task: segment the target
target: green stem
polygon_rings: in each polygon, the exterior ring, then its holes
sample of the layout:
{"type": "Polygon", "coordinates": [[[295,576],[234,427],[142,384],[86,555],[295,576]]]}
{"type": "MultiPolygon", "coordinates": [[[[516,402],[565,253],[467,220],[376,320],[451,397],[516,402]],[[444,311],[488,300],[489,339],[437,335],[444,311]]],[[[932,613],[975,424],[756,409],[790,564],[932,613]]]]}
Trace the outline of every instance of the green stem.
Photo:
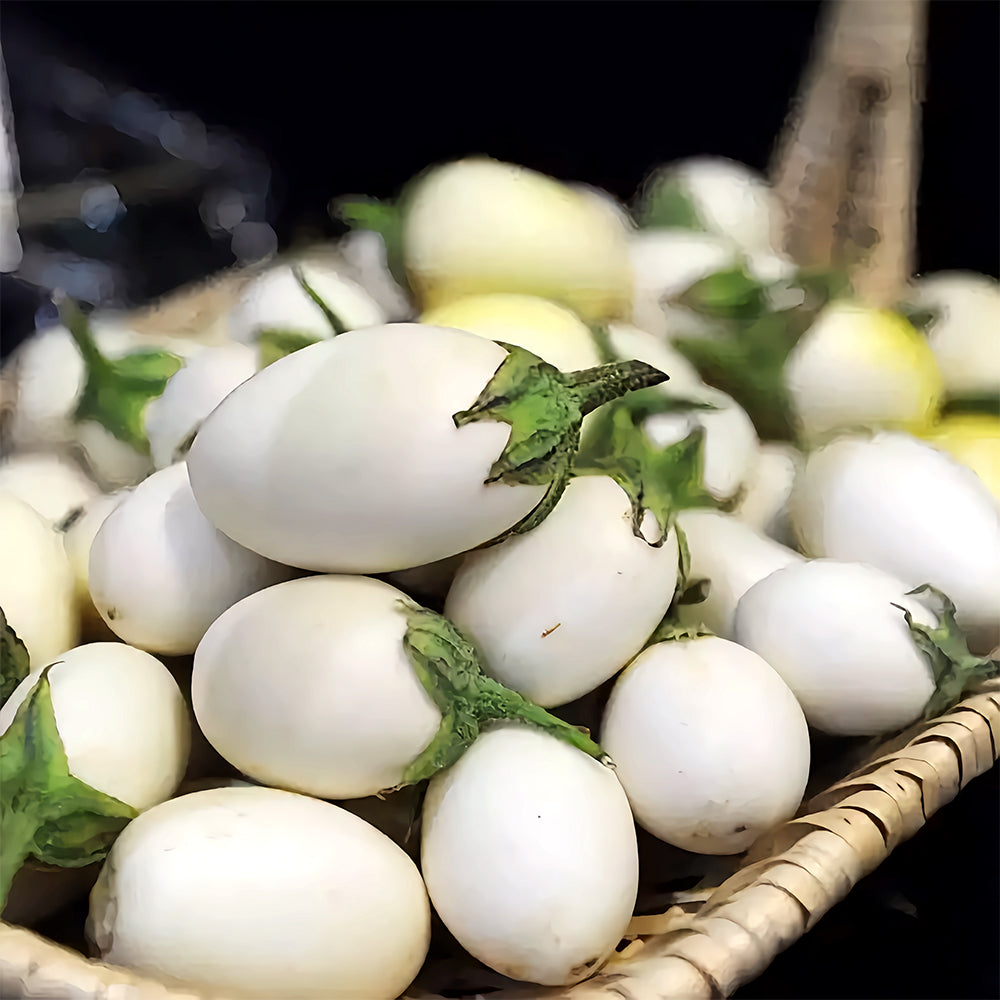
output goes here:
{"type": "Polygon", "coordinates": [[[668,380],[669,376],[648,364],[637,360],[610,362],[591,368],[566,374],[567,383],[571,388],[580,390],[576,395],[582,414],[586,415],[601,406],[630,392],[655,386],[668,380]]]}
{"type": "Polygon", "coordinates": [[[524,697],[484,674],[473,646],[452,623],[442,616],[426,609],[400,602],[409,624],[403,640],[405,650],[419,680],[442,714],[439,729],[429,744],[406,770],[400,787],[422,781],[455,763],[490,723],[504,721],[520,722],[549,733],[606,765],[611,765],[610,759],[588,734],[556,717],[524,697]]]}

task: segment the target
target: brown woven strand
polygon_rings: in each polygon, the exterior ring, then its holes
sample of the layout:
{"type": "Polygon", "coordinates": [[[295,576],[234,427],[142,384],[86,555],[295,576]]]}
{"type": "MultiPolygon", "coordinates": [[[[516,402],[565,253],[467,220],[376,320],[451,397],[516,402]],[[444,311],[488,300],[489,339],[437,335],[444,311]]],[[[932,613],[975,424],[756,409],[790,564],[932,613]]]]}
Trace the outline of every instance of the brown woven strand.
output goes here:
{"type": "MultiPolygon", "coordinates": [[[[1000,690],[994,684],[928,726],[919,726],[909,741],[888,754],[877,751],[870,762],[810,801],[808,811],[760,839],[746,856],[746,865],[711,894],[694,914],[677,905],[659,916],[636,917],[629,931],[633,943],[593,978],[567,990],[512,986],[490,994],[491,1000],[673,1000],[728,995],[763,971],[774,957],[797,940],[899,844],[915,834],[936,811],[952,799],[964,785],[996,764],[1000,718],[1000,690]]],[[[0,922],[0,997],[54,1000],[228,1000],[221,995],[169,987],[130,972],[91,961],[22,928],[0,922]]],[[[404,1000],[436,1000],[436,994],[412,990],[404,1000]]]]}

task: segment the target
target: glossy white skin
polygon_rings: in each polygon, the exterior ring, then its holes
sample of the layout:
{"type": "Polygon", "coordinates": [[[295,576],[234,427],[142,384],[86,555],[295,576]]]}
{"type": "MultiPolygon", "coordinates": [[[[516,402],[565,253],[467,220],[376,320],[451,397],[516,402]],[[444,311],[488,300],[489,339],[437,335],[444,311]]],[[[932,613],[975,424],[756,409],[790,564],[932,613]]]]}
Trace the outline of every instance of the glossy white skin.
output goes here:
{"type": "Polygon", "coordinates": [[[689,577],[690,582],[706,578],[711,580],[707,599],[699,604],[681,605],[677,608],[680,624],[687,628],[702,625],[718,636],[729,639],[733,636],[733,618],[738,601],[750,587],[773,572],[789,564],[803,561],[803,557],[793,550],[761,534],[734,516],[709,509],[693,509],[679,512],[677,524],[686,537],[691,557],[689,577]]]}
{"type": "MultiPolygon", "coordinates": [[[[262,330],[271,329],[300,332],[321,339],[333,338],[334,333],[322,310],[301,287],[289,265],[280,265],[268,270],[247,286],[229,317],[230,334],[233,340],[249,344],[255,341],[262,330]]],[[[301,268],[305,280],[343,324],[350,330],[383,324],[387,321],[384,311],[357,283],[333,270],[314,263],[302,263],[301,268]]]]}
{"type": "Polygon", "coordinates": [[[405,212],[404,249],[407,271],[426,309],[466,295],[499,292],[530,294],[563,302],[587,321],[616,316],[627,307],[630,279],[625,231],[615,214],[571,186],[521,166],[476,156],[435,167],[421,179],[405,212]]]}
{"type": "Polygon", "coordinates": [[[104,627],[102,619],[94,606],[90,595],[89,580],[90,550],[97,533],[105,520],[124,498],[125,490],[112,494],[99,494],[86,503],[79,514],[62,533],[63,544],[73,570],[77,603],[81,616],[95,619],[104,627]]]}
{"type": "Polygon", "coordinates": [[[436,734],[442,717],[418,679],[401,643],[408,624],[398,603],[405,595],[389,585],[367,577],[312,576],[275,586],[246,598],[218,618],[197,647],[192,678],[192,703],[200,727],[214,748],[241,772],[263,783],[330,799],[365,797],[400,783],[404,771],[436,734]]]}
{"type": "Polygon", "coordinates": [[[672,382],[666,382],[661,391],[668,395],[710,403],[718,409],[656,414],[648,418],[642,426],[653,446],[662,448],[682,440],[700,425],[705,431],[703,450],[704,461],[702,481],[707,491],[718,500],[729,500],[735,496],[752,475],[757,459],[759,443],[755,427],[747,413],[728,395],[708,385],[681,384],[675,388],[672,382]]]}
{"type": "Polygon", "coordinates": [[[807,723],[797,700],[780,676],[755,653],[716,635],[658,643],[642,652],[618,679],[608,701],[600,731],[601,746],[611,755],[637,822],[656,837],[682,849],[702,854],[725,855],[744,851],[765,831],[792,816],[801,802],[810,769],[810,745],[807,723]]]}
{"type": "Polygon", "coordinates": [[[792,492],[789,508],[794,529],[806,554],[846,561],[866,562],[900,579],[909,589],[929,582],[955,602],[961,627],[993,633],[1000,623],[1000,508],[981,479],[975,473],[935,447],[902,433],[882,432],[869,438],[844,436],[810,454],[792,492]]]}
{"type": "MultiPolygon", "coordinates": [[[[180,784],[186,769],[190,744],[190,717],[182,693],[170,672],[157,658],[120,642],[100,642],[78,646],[60,654],[48,675],[54,715],[71,774],[96,789],[142,811],[170,797],[180,784]]],[[[0,733],[7,731],[18,709],[39,681],[41,666],[23,680],[0,711],[0,733]]]]}
{"type": "Polygon", "coordinates": [[[255,374],[258,368],[258,351],[248,345],[233,343],[206,348],[170,378],[162,394],[149,402],[144,415],[145,428],[154,465],[159,470],[177,462],[177,452],[195,429],[231,391],[255,374]]]}
{"type": "Polygon", "coordinates": [[[933,309],[940,314],[927,331],[928,342],[937,359],[948,391],[955,394],[1000,393],[1000,284],[990,276],[969,272],[939,272],[926,275],[916,280],[907,300],[920,307],[933,309]]]}
{"type": "Polygon", "coordinates": [[[510,437],[509,424],[485,419],[456,429],[452,414],[470,408],[506,357],[504,348],[471,333],[417,324],[395,324],[342,335],[296,352],[269,366],[234,391],[204,422],[187,459],[192,486],[201,509],[219,529],[241,544],[280,562],[323,572],[377,573],[411,568],[464,552],[500,534],[526,516],[543,498],[545,486],[483,484],[510,437]]]}
{"type": "Polygon", "coordinates": [[[903,322],[895,324],[869,307],[839,301],[824,309],[795,345],[785,363],[784,376],[798,430],[805,439],[815,441],[840,428],[872,426],[919,427],[929,425],[939,405],[943,384],[932,354],[918,333],[903,322]]]}
{"type": "Polygon", "coordinates": [[[679,295],[697,281],[723,268],[734,266],[737,260],[737,250],[725,240],[714,234],[675,229],[645,229],[632,234],[628,239],[633,285],[631,319],[641,329],[662,338],[698,332],[705,328],[705,320],[688,310],[666,306],[664,300],[679,295]]]}
{"type": "Polygon", "coordinates": [[[92,894],[88,931],[105,961],[164,980],[231,997],[292,1000],[393,1000],[407,988],[425,960],[430,938],[430,915],[427,895],[415,864],[380,831],[335,805],[269,788],[230,787],[194,792],[158,806],[133,821],[116,841],[92,894]]]}
{"type": "Polygon", "coordinates": [[[11,493],[30,505],[51,523],[58,524],[74,509],[86,503],[100,493],[97,485],[70,459],[54,453],[22,453],[14,454],[0,462],[0,491],[11,493]]]}
{"type": "Polygon", "coordinates": [[[103,522],[92,541],[89,562],[89,587],[94,604],[109,628],[125,642],[153,652],[176,655],[192,653],[211,623],[225,610],[251,593],[290,578],[296,571],[266,559],[242,547],[218,531],[201,513],[190,487],[184,462],[155,473],[128,494],[103,522]]]}
{"type": "Polygon", "coordinates": [[[472,956],[507,977],[543,985],[571,985],[594,973],[613,952],[630,920],[637,893],[638,865],[635,829],[628,802],[614,771],[547,733],[516,725],[501,725],[481,736],[457,763],[431,780],[423,808],[421,859],[424,878],[435,909],[453,935],[472,956]]]}
{"type": "Polygon", "coordinates": [[[349,274],[372,298],[382,310],[385,316],[385,322],[396,322],[411,319],[416,311],[406,292],[398,285],[388,268],[387,251],[381,234],[367,230],[356,230],[347,234],[339,241],[338,246],[349,274]]]}
{"type": "Polygon", "coordinates": [[[810,724],[823,732],[845,736],[875,735],[905,728],[919,717],[936,687],[930,663],[914,642],[898,605],[909,610],[916,622],[934,627],[937,617],[913,597],[906,597],[907,585],[868,565],[830,560],[817,560],[784,567],[750,588],[739,602],[734,620],[734,640],[759,654],[780,674],[796,696],[810,724]]]}
{"type": "MultiPolygon", "coordinates": [[[[107,491],[134,485],[153,469],[151,460],[112,435],[99,424],[89,421],[78,424],[72,418],[85,382],[85,368],[79,351],[65,327],[56,326],[38,332],[17,349],[12,359],[16,385],[16,405],[10,424],[10,442],[19,450],[78,445],[87,469],[101,488],[107,491]]],[[[202,348],[196,341],[180,338],[142,336],[116,322],[91,319],[91,329],[97,346],[106,357],[117,358],[134,351],[166,349],[185,359],[194,355],[202,348]]]]}
{"type": "Polygon", "coordinates": [[[761,442],[758,449],[757,459],[744,485],[746,491],[735,512],[737,517],[759,532],[789,547],[795,546],[794,534],[789,521],[788,504],[797,473],[806,458],[795,446],[774,442],[761,442]]]}
{"type": "Polygon", "coordinates": [[[680,181],[703,224],[710,230],[726,237],[748,253],[772,251],[772,231],[779,210],[775,196],[764,178],[741,163],[722,157],[703,156],[690,158],[668,165],[669,173],[680,181]]]}
{"type": "Polygon", "coordinates": [[[34,666],[44,665],[75,644],[79,636],[79,619],[74,598],[74,574],[58,531],[28,504],[9,493],[0,492],[0,603],[9,624],[24,643],[34,666]]]}
{"type": "MultiPolygon", "coordinates": [[[[676,534],[671,532],[659,548],[633,535],[630,501],[622,488],[608,476],[586,476],[572,480],[552,513],[536,529],[466,556],[448,594],[443,613],[475,643],[483,658],[483,670],[544,708],[565,704],[591,691],[619,671],[637,653],[659,623],[672,600],[677,583],[678,553],[676,534]]],[[[643,524],[644,537],[656,542],[659,532],[654,516],[648,512],[643,524]]]]}

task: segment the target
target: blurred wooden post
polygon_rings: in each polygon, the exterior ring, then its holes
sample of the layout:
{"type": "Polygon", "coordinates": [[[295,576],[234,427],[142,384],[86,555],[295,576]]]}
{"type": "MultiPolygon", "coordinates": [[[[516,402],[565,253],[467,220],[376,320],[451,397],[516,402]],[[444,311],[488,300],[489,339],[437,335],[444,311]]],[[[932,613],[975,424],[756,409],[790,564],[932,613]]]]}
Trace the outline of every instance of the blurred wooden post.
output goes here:
{"type": "Polygon", "coordinates": [[[821,17],[811,59],[802,81],[800,92],[777,146],[770,176],[786,215],[776,236],[777,244],[801,265],[844,268],[850,273],[858,297],[877,306],[894,303],[915,268],[915,221],[920,151],[920,104],[924,96],[926,0],[830,0],[821,17]]]}

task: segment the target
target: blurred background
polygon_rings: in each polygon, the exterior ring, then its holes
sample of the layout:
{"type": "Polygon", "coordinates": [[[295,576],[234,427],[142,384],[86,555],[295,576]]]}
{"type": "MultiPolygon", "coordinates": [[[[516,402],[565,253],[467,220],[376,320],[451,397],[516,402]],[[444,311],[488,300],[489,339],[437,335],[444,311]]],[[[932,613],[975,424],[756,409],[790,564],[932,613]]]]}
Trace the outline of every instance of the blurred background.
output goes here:
{"type": "MultiPolygon", "coordinates": [[[[720,154],[764,171],[807,60],[820,5],[812,0],[722,2],[551,2],[125,3],[28,3],[4,0],[0,33],[5,73],[0,189],[19,195],[17,236],[9,225],[0,244],[0,334],[3,356],[49,314],[48,293],[57,286],[87,304],[134,306],[223,268],[262,259],[279,249],[341,233],[326,211],[331,197],[355,192],[387,197],[431,162],[478,152],[600,187],[626,200],[656,164],[695,154],[720,154]]],[[[739,997],[1000,997],[998,966],[998,785],[995,767],[894,855],[739,997]]],[[[979,0],[930,0],[927,87],[922,122],[924,152],[918,206],[918,270],[964,269],[999,276],[1000,224],[1000,4],[979,0]]]]}

